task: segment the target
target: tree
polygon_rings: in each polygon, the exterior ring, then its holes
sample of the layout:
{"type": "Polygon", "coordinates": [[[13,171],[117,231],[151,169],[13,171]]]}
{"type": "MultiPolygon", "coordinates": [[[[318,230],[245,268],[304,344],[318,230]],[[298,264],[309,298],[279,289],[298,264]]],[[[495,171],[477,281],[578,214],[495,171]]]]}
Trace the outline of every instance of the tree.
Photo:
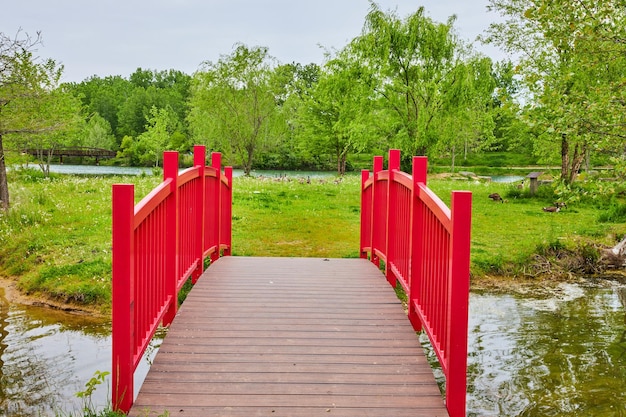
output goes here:
{"type": "Polygon", "coordinates": [[[55,90],[63,68],[51,60],[39,60],[34,57],[33,50],[40,42],[40,33],[34,38],[20,32],[14,37],[10,37],[0,32],[0,209],[8,210],[10,202],[4,148],[4,140],[28,137],[32,140],[43,137],[51,137],[58,131],[67,127],[67,116],[71,119],[76,115],[69,110],[71,101],[64,91],[55,90]]]}
{"type": "Polygon", "coordinates": [[[335,58],[328,61],[324,66],[317,81],[303,99],[300,107],[299,124],[300,135],[306,147],[315,153],[330,154],[334,156],[338,175],[343,175],[346,171],[346,165],[348,154],[357,153],[367,148],[371,134],[371,130],[366,122],[372,91],[371,81],[373,77],[368,68],[362,65],[352,56],[344,51],[335,58]]]}
{"type": "Polygon", "coordinates": [[[270,144],[277,125],[281,128],[277,102],[277,94],[271,83],[274,59],[269,56],[267,47],[249,47],[239,43],[231,55],[221,57],[216,63],[206,62],[201,70],[194,75],[192,87],[189,123],[197,141],[221,150],[243,167],[244,172],[247,176],[251,171],[256,153],[259,149],[270,144]]]}
{"type": "Polygon", "coordinates": [[[476,57],[464,62],[458,63],[452,71],[450,86],[445,88],[447,100],[442,103],[440,114],[436,119],[438,136],[437,147],[450,153],[452,157],[452,171],[454,171],[456,155],[461,151],[465,160],[470,149],[490,150],[495,141],[494,132],[495,127],[494,118],[494,93],[496,86],[495,80],[492,74],[492,64],[491,59],[484,57],[476,57]]]}
{"type": "Polygon", "coordinates": [[[281,64],[274,68],[270,76],[270,89],[273,93],[276,106],[276,115],[272,119],[272,126],[270,130],[272,135],[271,145],[260,148],[255,157],[255,166],[264,169],[300,169],[306,166],[317,166],[315,158],[309,160],[307,153],[298,141],[297,118],[298,110],[301,106],[304,98],[308,96],[312,87],[316,84],[319,77],[320,67],[313,63],[306,65],[295,63],[281,64]]]}
{"type": "Polygon", "coordinates": [[[401,147],[414,155],[425,155],[438,139],[433,129],[446,100],[447,89],[455,84],[453,73],[462,52],[462,46],[453,31],[454,16],[450,18],[446,24],[436,23],[426,16],[424,8],[420,7],[415,13],[402,20],[393,12],[384,13],[375,3],[371,2],[371,7],[366,19],[362,35],[353,40],[348,47],[357,58],[366,66],[372,69],[378,78],[373,98],[381,102],[381,110],[388,112],[387,117],[379,114],[376,117],[388,119],[390,132],[401,147]]]}
{"type": "Polygon", "coordinates": [[[490,8],[508,18],[505,22],[491,25],[487,41],[495,43],[520,56],[518,70],[528,92],[526,118],[535,135],[535,151],[546,160],[561,158],[561,180],[567,184],[573,182],[585,159],[592,152],[620,151],[623,155],[626,99],[623,74],[626,69],[626,11],[620,2],[581,0],[490,0],[490,8]]]}
{"type": "Polygon", "coordinates": [[[104,78],[94,76],[80,83],[70,83],[64,85],[68,90],[81,99],[86,115],[98,114],[108,122],[111,128],[112,133],[117,136],[115,150],[121,142],[121,137],[118,132],[119,128],[119,113],[122,106],[132,93],[133,87],[129,81],[119,76],[108,76],[104,78]]]}
{"type": "Polygon", "coordinates": [[[77,146],[81,145],[85,124],[81,111],[80,101],[62,87],[54,87],[50,89],[43,89],[27,100],[17,100],[7,107],[8,113],[15,115],[13,126],[20,126],[17,131],[10,132],[6,137],[12,148],[18,150],[27,149],[36,151],[35,159],[45,176],[50,176],[50,164],[56,149],[66,146],[77,146]]]}
{"type": "Polygon", "coordinates": [[[163,151],[167,149],[171,144],[172,138],[179,128],[179,123],[176,115],[170,107],[163,108],[159,109],[153,106],[150,111],[150,116],[146,127],[146,131],[139,135],[135,141],[131,140],[124,140],[122,143],[122,155],[136,159],[139,164],[148,164],[154,162],[154,166],[159,166],[159,162],[163,151]]]}
{"type": "Polygon", "coordinates": [[[116,148],[116,142],[109,122],[97,113],[91,115],[85,126],[84,133],[84,139],[82,143],[83,146],[105,149],[112,150],[116,148]]]}

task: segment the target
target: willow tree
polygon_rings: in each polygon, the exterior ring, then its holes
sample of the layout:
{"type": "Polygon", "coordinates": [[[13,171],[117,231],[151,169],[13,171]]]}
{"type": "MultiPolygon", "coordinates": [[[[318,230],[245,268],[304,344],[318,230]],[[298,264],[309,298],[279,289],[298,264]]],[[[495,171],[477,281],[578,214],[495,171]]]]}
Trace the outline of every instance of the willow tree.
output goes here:
{"type": "Polygon", "coordinates": [[[587,0],[490,0],[490,8],[507,18],[504,22],[490,25],[488,40],[519,56],[518,70],[529,94],[526,115],[536,137],[535,150],[546,162],[560,157],[561,163],[561,180],[566,183],[573,182],[585,159],[592,152],[618,152],[623,156],[626,122],[625,115],[626,95],[624,91],[626,67],[626,11],[622,2],[587,0]]]}
{"type": "Polygon", "coordinates": [[[189,117],[190,127],[196,140],[222,151],[231,159],[242,166],[245,173],[250,174],[255,156],[259,149],[270,144],[275,126],[283,119],[279,117],[277,102],[277,93],[273,88],[272,78],[274,69],[273,60],[265,47],[248,47],[240,43],[231,55],[223,56],[216,62],[206,62],[201,70],[193,76],[190,102],[191,108],[189,117]]]}
{"type": "Polygon", "coordinates": [[[389,128],[400,146],[415,155],[425,155],[438,139],[435,126],[448,98],[448,91],[457,81],[454,77],[454,70],[459,61],[463,51],[463,46],[453,31],[454,15],[445,23],[436,23],[425,14],[425,10],[422,6],[414,13],[402,20],[395,12],[384,12],[372,1],[370,10],[366,17],[362,34],[353,40],[349,47],[358,59],[374,71],[377,77],[377,83],[371,99],[380,101],[382,110],[388,114],[377,116],[388,120],[389,128]]]}
{"type": "Polygon", "coordinates": [[[454,171],[456,157],[461,153],[466,160],[470,150],[489,151],[494,145],[495,116],[498,110],[494,105],[494,93],[496,86],[491,59],[477,56],[466,61],[458,63],[453,70],[450,85],[446,87],[446,99],[442,104],[440,113],[436,119],[437,124],[438,140],[436,147],[443,153],[451,155],[452,172],[454,171]]]}

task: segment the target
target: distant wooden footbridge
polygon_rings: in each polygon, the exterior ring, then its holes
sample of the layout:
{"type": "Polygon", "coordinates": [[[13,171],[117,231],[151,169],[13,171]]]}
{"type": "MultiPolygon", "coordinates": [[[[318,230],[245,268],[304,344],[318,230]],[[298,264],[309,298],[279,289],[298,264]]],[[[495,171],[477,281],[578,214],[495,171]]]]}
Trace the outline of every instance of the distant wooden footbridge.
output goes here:
{"type": "Polygon", "coordinates": [[[102,159],[110,159],[116,157],[117,153],[118,152],[100,148],[88,147],[61,147],[57,148],[49,148],[45,149],[29,148],[19,150],[19,152],[37,157],[52,157],[59,158],[61,163],[63,163],[63,157],[88,157],[95,158],[96,162],[102,159]]]}

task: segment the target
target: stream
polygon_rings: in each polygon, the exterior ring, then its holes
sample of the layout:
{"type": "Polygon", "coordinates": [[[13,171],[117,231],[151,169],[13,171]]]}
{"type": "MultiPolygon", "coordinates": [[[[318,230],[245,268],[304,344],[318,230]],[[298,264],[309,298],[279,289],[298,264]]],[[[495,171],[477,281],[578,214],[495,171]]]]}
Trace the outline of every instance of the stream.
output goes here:
{"type": "MultiPolygon", "coordinates": [[[[543,298],[473,291],[470,300],[468,375],[468,416],[626,416],[626,286],[610,283],[600,285],[559,284],[551,297],[543,298]]],[[[9,303],[0,291],[0,416],[27,416],[68,415],[81,409],[82,401],[76,397],[96,371],[110,371],[110,323],[80,315],[65,313],[50,309],[9,303]]],[[[94,405],[101,408],[108,404],[111,389],[105,385],[97,387],[92,399],[94,405]]],[[[136,375],[136,387],[140,385],[148,369],[148,360],[144,359],[136,375]]]]}

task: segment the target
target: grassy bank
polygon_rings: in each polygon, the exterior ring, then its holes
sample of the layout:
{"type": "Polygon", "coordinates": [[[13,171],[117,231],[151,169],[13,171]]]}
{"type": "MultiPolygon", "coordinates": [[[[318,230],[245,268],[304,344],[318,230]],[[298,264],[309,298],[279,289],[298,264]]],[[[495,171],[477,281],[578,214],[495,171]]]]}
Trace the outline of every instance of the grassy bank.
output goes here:
{"type": "MultiPolygon", "coordinates": [[[[144,196],[161,180],[157,177],[85,177],[57,176],[46,180],[35,171],[11,172],[10,184],[14,206],[7,215],[0,215],[0,275],[17,280],[21,290],[28,294],[55,302],[90,307],[106,313],[110,307],[111,229],[111,184],[119,182],[135,183],[137,199],[144,196]]],[[[510,185],[446,180],[430,180],[429,184],[447,203],[451,189],[467,189],[474,193],[472,244],[472,272],[475,277],[492,274],[516,277],[544,274],[546,266],[556,268],[567,252],[587,263],[597,262],[599,245],[612,246],[626,231],[626,218],[605,214],[620,211],[620,202],[615,198],[601,197],[573,202],[560,213],[546,213],[541,210],[556,198],[549,187],[540,198],[522,198],[510,185]],[[508,197],[508,203],[495,203],[487,197],[493,191],[508,197]]],[[[233,219],[233,255],[253,256],[357,257],[359,248],[359,178],[347,177],[341,181],[312,179],[310,183],[295,179],[289,182],[266,179],[236,178],[234,186],[233,219]]],[[[572,264],[569,269],[576,272],[577,266],[572,264]]]]}

